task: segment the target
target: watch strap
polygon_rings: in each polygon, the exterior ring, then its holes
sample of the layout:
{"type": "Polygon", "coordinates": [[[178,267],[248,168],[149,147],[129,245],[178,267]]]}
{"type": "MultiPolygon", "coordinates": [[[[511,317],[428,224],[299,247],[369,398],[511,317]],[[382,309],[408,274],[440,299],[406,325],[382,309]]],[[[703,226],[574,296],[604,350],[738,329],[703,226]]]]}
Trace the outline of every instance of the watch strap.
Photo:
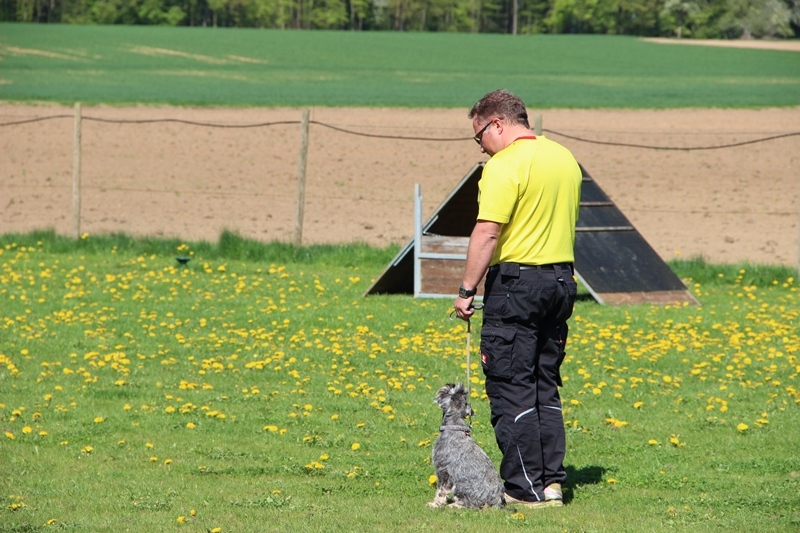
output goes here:
{"type": "Polygon", "coordinates": [[[477,289],[467,289],[463,286],[459,286],[459,293],[458,293],[460,298],[468,298],[473,296],[477,293],[477,289]]]}

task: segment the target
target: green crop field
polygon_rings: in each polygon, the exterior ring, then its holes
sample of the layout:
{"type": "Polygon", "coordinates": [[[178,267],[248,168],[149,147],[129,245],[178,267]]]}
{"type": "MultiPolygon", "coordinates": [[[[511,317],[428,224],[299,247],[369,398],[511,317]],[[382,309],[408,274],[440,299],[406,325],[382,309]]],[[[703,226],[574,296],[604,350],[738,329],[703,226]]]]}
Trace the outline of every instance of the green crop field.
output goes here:
{"type": "MultiPolygon", "coordinates": [[[[585,298],[576,305],[563,372],[568,447],[566,505],[561,509],[484,511],[431,510],[424,504],[432,499],[430,452],[442,416],[431,400],[438,387],[465,378],[465,324],[449,319],[450,300],[416,300],[408,296],[360,297],[394,252],[357,246],[294,249],[287,245],[261,245],[225,234],[218,245],[91,236],[76,242],[49,233],[0,237],[0,495],[0,531],[183,532],[388,532],[465,530],[487,532],[536,531],[797,531],[800,525],[800,349],[798,284],[789,269],[674,263],[703,306],[604,308],[585,298]],[[192,258],[185,267],[177,264],[176,255],[192,258]]],[[[474,435],[494,460],[498,460],[475,352],[472,358],[474,435]]]]}
{"type": "Polygon", "coordinates": [[[666,46],[620,36],[525,36],[389,32],[381,33],[233,29],[7,24],[0,24],[0,99],[11,100],[128,104],[133,103],[230,106],[356,106],[463,107],[488,91],[502,86],[516,92],[536,108],[600,108],[753,107],[800,105],[800,63],[798,53],[691,46],[666,46]]]}

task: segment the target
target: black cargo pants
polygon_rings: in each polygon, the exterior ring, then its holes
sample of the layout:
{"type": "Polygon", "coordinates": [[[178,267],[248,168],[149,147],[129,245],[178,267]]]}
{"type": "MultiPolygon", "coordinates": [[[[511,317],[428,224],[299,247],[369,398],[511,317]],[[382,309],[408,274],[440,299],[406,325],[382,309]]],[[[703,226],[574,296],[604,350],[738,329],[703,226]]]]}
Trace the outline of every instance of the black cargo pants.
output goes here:
{"type": "Polygon", "coordinates": [[[484,296],[484,314],[481,335],[481,357],[491,409],[491,420],[499,447],[503,455],[500,470],[507,494],[521,500],[534,501],[544,500],[543,489],[553,483],[562,483],[567,479],[563,464],[566,448],[564,424],[558,387],[562,385],[559,369],[564,358],[568,329],[566,321],[572,314],[576,293],[576,286],[571,265],[522,266],[514,263],[503,263],[489,269],[484,296]]]}

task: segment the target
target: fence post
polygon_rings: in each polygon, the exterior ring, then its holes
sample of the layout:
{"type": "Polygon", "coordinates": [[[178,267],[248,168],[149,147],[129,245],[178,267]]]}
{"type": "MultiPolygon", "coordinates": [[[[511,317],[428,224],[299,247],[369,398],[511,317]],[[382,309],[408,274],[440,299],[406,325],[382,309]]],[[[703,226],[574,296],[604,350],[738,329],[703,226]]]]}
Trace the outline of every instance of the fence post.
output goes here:
{"type": "Polygon", "coordinates": [[[73,180],[72,185],[73,207],[73,235],[75,239],[79,239],[81,235],[81,230],[80,226],[81,220],[81,148],[82,126],[82,119],[81,106],[80,102],[76,102],[74,108],[74,139],[73,162],[73,180]]]}
{"type": "Polygon", "coordinates": [[[534,118],[534,131],[535,135],[540,136],[542,135],[542,116],[541,114],[537,114],[534,118]]]}
{"type": "Polygon", "coordinates": [[[306,170],[308,146],[309,120],[309,111],[307,108],[303,113],[301,124],[301,142],[298,172],[298,187],[297,210],[293,242],[296,247],[302,246],[302,238],[304,214],[306,175],[306,170]]]}

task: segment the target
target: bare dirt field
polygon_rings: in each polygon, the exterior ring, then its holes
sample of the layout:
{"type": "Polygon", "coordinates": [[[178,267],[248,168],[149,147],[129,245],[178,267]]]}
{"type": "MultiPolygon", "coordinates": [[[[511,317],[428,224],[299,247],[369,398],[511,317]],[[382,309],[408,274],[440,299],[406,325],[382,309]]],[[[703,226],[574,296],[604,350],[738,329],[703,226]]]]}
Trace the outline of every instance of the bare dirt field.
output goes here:
{"type": "MultiPolygon", "coordinates": [[[[708,261],[798,265],[800,208],[800,135],[728,148],[687,151],[600,144],[596,142],[686,148],[724,145],[800,131],[800,108],[747,110],[547,110],[542,112],[545,134],[570,148],[579,161],[663,258],[704,256],[708,261]]],[[[123,232],[134,235],[172,236],[187,240],[216,240],[224,228],[261,241],[291,241],[295,229],[301,109],[212,109],[100,106],[83,108],[81,233],[123,232]],[[88,119],[133,120],[170,118],[216,124],[241,125],[287,121],[292,123],[251,128],[216,128],[178,123],[108,123],[88,119]]],[[[303,244],[361,241],[380,246],[407,242],[413,235],[413,184],[421,183],[426,218],[475,164],[486,159],[474,144],[467,110],[311,108],[303,244]],[[337,131],[319,123],[369,135],[462,139],[454,141],[378,138],[337,131]]],[[[57,115],[67,117],[0,127],[0,234],[53,227],[60,234],[72,234],[73,110],[70,106],[0,104],[0,123],[57,115]]]]}

